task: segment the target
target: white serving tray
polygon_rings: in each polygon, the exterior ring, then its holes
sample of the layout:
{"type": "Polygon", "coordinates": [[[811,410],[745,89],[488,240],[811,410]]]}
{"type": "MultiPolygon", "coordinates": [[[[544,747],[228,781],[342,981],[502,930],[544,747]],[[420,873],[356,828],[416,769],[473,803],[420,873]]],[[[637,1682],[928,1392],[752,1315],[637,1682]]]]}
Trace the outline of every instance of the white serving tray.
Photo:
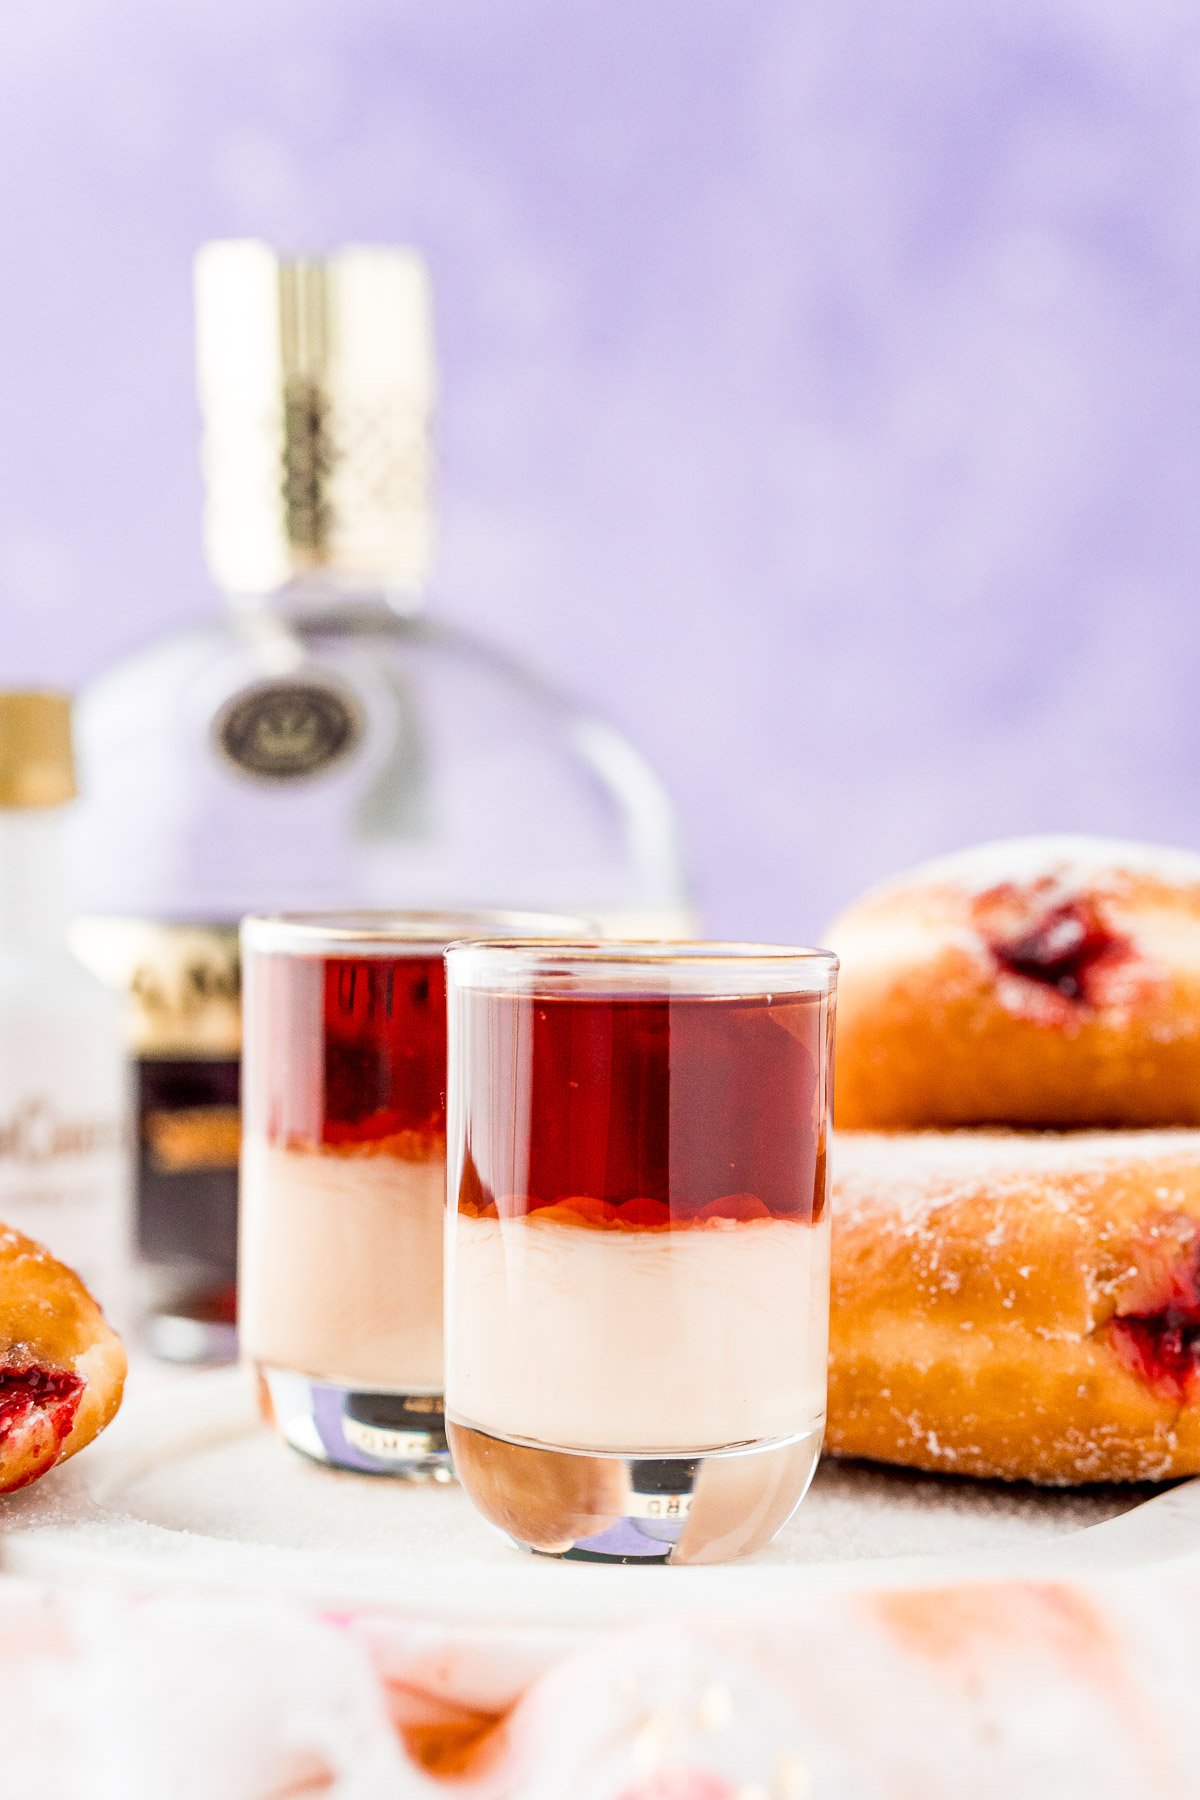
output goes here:
{"type": "Polygon", "coordinates": [[[323,1470],[285,1448],[259,1424],[246,1375],[230,1370],[136,1387],[117,1421],[96,1445],[34,1487],[0,1502],[0,1568],[37,1579],[107,1580],[141,1591],[171,1586],[289,1595],[331,1607],[390,1610],[430,1624],[578,1632],[684,1611],[777,1606],[814,1591],[1016,1575],[1061,1577],[1200,1557],[1200,1479],[1165,1489],[1036,1490],[824,1462],[806,1501],[773,1546],[746,1562],[712,1569],[567,1564],[518,1553],[477,1517],[458,1487],[417,1486],[323,1470]]]}

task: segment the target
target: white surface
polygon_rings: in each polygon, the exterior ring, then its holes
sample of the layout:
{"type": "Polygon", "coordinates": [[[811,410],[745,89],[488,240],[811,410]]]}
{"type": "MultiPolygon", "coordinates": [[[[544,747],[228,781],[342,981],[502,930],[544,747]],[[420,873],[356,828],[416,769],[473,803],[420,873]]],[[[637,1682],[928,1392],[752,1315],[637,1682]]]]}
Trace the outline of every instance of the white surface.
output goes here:
{"type": "Polygon", "coordinates": [[[478,1519],[461,1491],[336,1473],[306,1463],[258,1426],[245,1376],[223,1372],[169,1382],[134,1397],[105,1437],[61,1471],[3,1503],[3,1569],[40,1578],[116,1580],[143,1590],[170,1584],[296,1594],[331,1606],[384,1607],[440,1623],[586,1629],[689,1610],[754,1609],[821,1589],[1018,1574],[1065,1575],[1200,1557],[1200,1481],[1144,1497],[1142,1490],[1038,1491],[826,1463],[796,1517],[768,1550],[747,1562],[720,1568],[608,1567],[541,1560],[515,1551],[478,1519]]]}

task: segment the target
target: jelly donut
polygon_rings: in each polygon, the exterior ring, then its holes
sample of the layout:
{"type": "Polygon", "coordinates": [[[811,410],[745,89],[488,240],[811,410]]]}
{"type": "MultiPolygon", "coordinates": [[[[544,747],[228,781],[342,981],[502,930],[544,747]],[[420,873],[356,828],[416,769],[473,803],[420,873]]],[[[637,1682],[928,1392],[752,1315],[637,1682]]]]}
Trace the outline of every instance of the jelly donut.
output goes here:
{"type": "Polygon", "coordinates": [[[857,1130],[973,1125],[1113,1127],[1200,1124],[1200,855],[1086,838],[1043,837],[997,843],[932,862],[873,891],[837,918],[824,938],[841,956],[837,1060],[837,1123],[857,1130]]]}
{"type": "Polygon", "coordinates": [[[79,1277],[39,1244],[12,1229],[0,1227],[0,1494],[23,1487],[88,1444],[109,1422],[120,1405],[127,1365],[124,1348],[79,1277]]]}
{"type": "Polygon", "coordinates": [[[1160,1479],[1200,1472],[1200,1130],[1153,1132],[837,1134],[834,1157],[833,1268],[827,1444],[835,1453],[957,1474],[1061,1484],[1160,1479]]]}

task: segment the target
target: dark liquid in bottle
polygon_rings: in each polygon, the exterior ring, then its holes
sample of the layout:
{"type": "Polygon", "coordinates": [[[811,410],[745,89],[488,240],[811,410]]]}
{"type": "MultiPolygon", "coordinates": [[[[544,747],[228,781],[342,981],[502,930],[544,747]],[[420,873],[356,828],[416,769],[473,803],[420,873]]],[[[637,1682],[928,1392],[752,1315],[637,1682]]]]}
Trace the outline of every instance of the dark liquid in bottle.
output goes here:
{"type": "MultiPolygon", "coordinates": [[[[204,1279],[224,1296],[224,1312],[233,1319],[232,1292],[236,1274],[239,1065],[236,1059],[141,1057],[135,1065],[139,1131],[138,1154],[138,1247],[151,1261],[184,1267],[198,1284],[204,1279]]],[[[214,1300],[214,1316],[223,1316],[214,1300]]]]}
{"type": "Polygon", "coordinates": [[[514,1216],[553,1206],[567,1222],[633,1228],[695,1223],[711,1218],[816,1218],[825,1201],[825,1092],[829,1067],[820,996],[531,997],[469,992],[460,997],[459,1059],[465,1110],[461,1211],[514,1216]]]}

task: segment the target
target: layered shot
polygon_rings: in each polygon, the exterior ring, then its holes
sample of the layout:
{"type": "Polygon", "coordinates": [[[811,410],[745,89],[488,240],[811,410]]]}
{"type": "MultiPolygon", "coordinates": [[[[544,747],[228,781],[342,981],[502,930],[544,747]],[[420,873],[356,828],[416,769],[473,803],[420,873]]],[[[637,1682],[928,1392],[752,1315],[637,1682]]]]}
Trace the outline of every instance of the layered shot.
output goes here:
{"type": "Polygon", "coordinates": [[[318,1461],[367,1472],[447,1480],[449,1465],[442,1411],[443,1214],[445,1187],[446,1000],[443,951],[454,937],[570,930],[571,922],[534,914],[294,915],[248,920],[242,930],[245,977],[244,1128],[241,1177],[240,1328],[243,1351],[258,1373],[264,1408],[288,1443],[318,1461]]]}
{"type": "Polygon", "coordinates": [[[724,945],[530,944],[457,945],[448,952],[450,1028],[447,1429],[460,1478],[481,1510],[521,1546],[548,1554],[612,1561],[705,1561],[746,1554],[771,1539],[804,1494],[819,1455],[825,1411],[829,1286],[827,1143],[835,958],[825,953],[724,945]]]}

